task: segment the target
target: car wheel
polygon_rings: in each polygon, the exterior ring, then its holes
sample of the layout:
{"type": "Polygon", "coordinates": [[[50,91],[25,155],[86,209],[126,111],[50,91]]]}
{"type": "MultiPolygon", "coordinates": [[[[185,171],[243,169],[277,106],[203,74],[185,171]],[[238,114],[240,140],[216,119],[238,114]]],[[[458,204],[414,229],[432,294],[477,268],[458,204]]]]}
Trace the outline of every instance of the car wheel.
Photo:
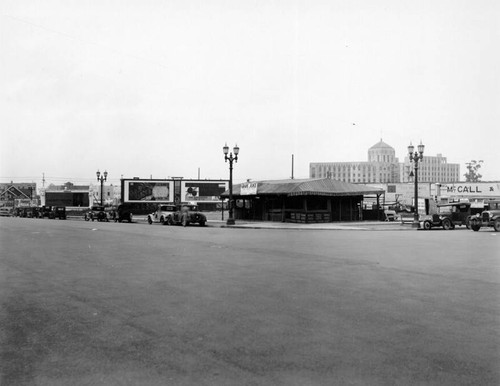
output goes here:
{"type": "Polygon", "coordinates": [[[205,227],[206,223],[205,221],[201,221],[200,220],[199,225],[203,227],[204,225],[205,227]]]}
{"type": "Polygon", "coordinates": [[[432,227],[432,225],[430,221],[425,221],[423,225],[423,228],[426,230],[430,230],[432,227]]]}
{"type": "Polygon", "coordinates": [[[153,221],[152,220],[150,216],[148,216],[148,224],[150,224],[151,225],[153,221]]]}
{"type": "Polygon", "coordinates": [[[451,221],[448,219],[444,219],[442,225],[444,230],[450,230],[452,227],[451,221]]]}
{"type": "Polygon", "coordinates": [[[493,226],[495,231],[499,232],[500,230],[500,219],[496,219],[494,222],[493,226]]]}

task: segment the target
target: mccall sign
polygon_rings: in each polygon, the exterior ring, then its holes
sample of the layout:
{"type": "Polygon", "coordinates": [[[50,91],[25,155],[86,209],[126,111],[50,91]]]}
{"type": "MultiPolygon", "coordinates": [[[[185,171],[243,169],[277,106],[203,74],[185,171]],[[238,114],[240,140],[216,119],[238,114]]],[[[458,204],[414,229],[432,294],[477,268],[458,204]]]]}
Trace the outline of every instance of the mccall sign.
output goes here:
{"type": "Polygon", "coordinates": [[[441,184],[441,195],[446,196],[480,197],[500,197],[500,183],[496,182],[491,183],[485,182],[478,183],[470,183],[448,184],[441,184]]]}

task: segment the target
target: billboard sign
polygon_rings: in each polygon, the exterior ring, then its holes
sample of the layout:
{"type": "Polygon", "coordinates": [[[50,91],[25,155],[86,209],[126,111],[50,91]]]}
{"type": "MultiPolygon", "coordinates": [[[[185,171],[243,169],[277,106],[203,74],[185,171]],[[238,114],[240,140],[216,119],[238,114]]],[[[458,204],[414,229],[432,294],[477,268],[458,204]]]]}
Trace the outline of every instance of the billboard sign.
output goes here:
{"type": "Polygon", "coordinates": [[[144,202],[153,201],[172,202],[174,201],[173,194],[173,181],[161,180],[139,180],[125,180],[123,188],[123,202],[144,202]]]}
{"type": "Polygon", "coordinates": [[[212,180],[181,180],[181,201],[186,202],[192,201],[201,202],[209,202],[220,201],[220,195],[229,188],[228,181],[212,180]]]}

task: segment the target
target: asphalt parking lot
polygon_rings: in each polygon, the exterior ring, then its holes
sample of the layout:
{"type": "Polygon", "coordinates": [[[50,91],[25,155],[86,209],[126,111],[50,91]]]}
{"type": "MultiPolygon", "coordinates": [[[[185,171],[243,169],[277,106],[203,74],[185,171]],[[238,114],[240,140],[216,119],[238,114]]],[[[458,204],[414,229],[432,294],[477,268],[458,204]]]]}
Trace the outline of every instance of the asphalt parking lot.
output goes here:
{"type": "Polygon", "coordinates": [[[212,227],[171,227],[158,225],[4,218],[0,220],[0,372],[2,385],[418,385],[500,385],[500,282],[499,241],[496,232],[464,230],[419,232],[338,230],[256,229],[212,227]]]}

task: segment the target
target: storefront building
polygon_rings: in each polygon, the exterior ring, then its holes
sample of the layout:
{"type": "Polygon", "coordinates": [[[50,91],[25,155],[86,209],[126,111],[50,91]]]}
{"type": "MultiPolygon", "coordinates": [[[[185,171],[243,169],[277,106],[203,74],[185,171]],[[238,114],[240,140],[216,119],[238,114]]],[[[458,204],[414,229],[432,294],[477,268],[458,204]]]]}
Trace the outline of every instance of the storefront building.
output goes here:
{"type": "MultiPolygon", "coordinates": [[[[358,221],[363,220],[362,202],[365,196],[374,196],[377,202],[385,190],[358,184],[352,184],[328,178],[324,179],[283,180],[265,181],[253,181],[233,186],[233,198],[235,202],[234,214],[236,219],[242,219],[264,221],[311,223],[342,221],[358,221]]],[[[224,200],[229,198],[229,192],[225,191],[221,196],[224,200]]]]}

